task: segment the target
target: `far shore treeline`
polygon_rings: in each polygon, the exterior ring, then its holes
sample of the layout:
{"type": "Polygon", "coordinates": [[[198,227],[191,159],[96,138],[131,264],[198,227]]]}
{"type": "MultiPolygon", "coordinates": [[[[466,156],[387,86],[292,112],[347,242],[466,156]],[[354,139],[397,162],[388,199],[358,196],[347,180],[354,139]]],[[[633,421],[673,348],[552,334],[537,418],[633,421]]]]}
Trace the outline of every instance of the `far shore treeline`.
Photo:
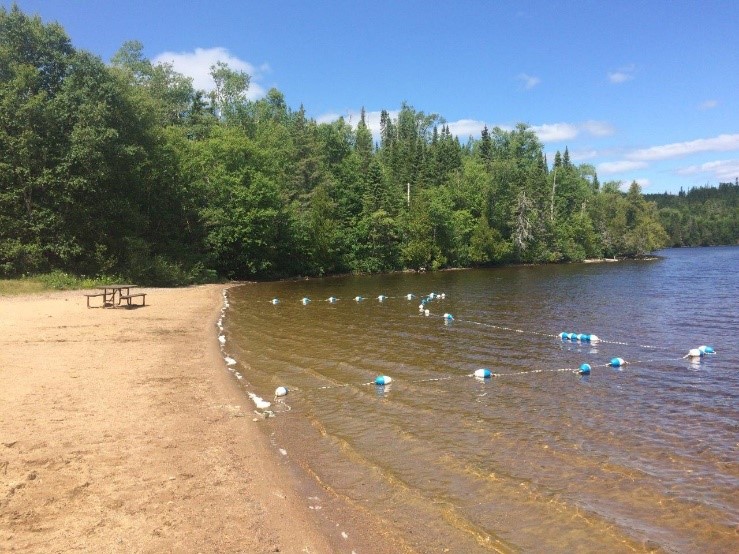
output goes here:
{"type": "Polygon", "coordinates": [[[256,279],[352,272],[578,261],[588,258],[640,256],[665,246],[735,244],[739,235],[738,183],[724,183],[675,195],[644,195],[635,182],[623,193],[620,182],[600,183],[593,165],[572,163],[567,149],[548,162],[536,134],[524,123],[511,130],[483,128],[479,139],[459,142],[439,115],[425,113],[404,102],[396,118],[382,111],[380,139],[374,140],[363,113],[359,121],[319,123],[287,105],[282,94],[273,88],[260,100],[247,100],[249,76],[220,63],[211,68],[216,87],[212,92],[194,90],[191,81],[166,64],[152,65],[139,42],[126,42],[108,65],[91,53],[74,48],[62,27],[27,15],[16,6],[0,10],[0,278],[60,271],[89,276],[118,276],[142,283],[172,285],[219,279],[256,279]]]}

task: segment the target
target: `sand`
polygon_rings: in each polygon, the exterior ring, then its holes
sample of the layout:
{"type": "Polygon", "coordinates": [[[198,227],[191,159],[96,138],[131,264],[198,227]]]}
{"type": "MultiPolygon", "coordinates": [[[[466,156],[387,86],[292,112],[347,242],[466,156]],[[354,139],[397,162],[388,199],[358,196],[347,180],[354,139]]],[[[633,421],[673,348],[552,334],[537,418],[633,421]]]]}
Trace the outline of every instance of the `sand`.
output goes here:
{"type": "Polygon", "coordinates": [[[322,528],[274,448],[255,420],[253,406],[227,370],[219,349],[215,324],[221,308],[223,285],[210,285],[180,289],[145,289],[148,304],[143,308],[87,309],[81,291],[0,298],[0,551],[23,552],[335,552],[337,543],[322,528]]]}

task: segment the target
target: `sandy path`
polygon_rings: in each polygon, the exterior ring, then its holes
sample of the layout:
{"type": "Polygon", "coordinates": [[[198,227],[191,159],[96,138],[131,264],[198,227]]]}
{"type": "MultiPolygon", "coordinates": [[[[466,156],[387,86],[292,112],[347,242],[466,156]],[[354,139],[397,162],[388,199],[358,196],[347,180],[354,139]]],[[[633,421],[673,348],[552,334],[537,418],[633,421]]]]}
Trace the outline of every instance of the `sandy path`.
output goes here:
{"type": "Polygon", "coordinates": [[[147,307],[135,309],[87,309],[81,291],[18,297],[0,297],[0,551],[35,552],[331,552],[335,550],[316,525],[304,500],[295,493],[285,470],[274,461],[277,455],[257,428],[249,401],[238,391],[219,354],[215,324],[221,304],[222,286],[209,285],[184,289],[147,289],[147,307]]]}

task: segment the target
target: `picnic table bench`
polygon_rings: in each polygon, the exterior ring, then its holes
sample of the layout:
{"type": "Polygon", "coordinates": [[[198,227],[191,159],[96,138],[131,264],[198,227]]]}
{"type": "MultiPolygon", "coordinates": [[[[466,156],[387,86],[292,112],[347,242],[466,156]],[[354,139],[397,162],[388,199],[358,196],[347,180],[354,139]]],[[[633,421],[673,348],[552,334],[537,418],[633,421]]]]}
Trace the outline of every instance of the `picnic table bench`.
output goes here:
{"type": "Polygon", "coordinates": [[[145,301],[146,293],[134,293],[136,294],[119,295],[119,305],[122,300],[126,300],[126,302],[128,307],[132,306],[132,298],[142,297],[142,306],[145,306],[145,301]]]}

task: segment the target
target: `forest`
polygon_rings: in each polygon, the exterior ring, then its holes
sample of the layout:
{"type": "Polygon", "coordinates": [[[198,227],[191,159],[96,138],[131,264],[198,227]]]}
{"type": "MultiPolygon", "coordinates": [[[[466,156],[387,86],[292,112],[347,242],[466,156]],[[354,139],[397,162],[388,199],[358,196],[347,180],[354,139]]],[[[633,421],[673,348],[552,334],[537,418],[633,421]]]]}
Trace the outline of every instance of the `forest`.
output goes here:
{"type": "Polygon", "coordinates": [[[645,195],[634,181],[624,193],[619,182],[600,183],[593,165],[572,163],[567,149],[549,162],[535,133],[523,122],[510,129],[482,128],[480,138],[462,141],[451,133],[442,116],[417,110],[405,101],[395,116],[383,110],[379,136],[374,137],[363,114],[354,124],[343,119],[319,124],[300,107],[290,108],[280,90],[272,89],[261,100],[246,99],[251,77],[220,62],[210,69],[216,86],[212,91],[194,90],[192,81],[166,64],[151,64],[138,41],[126,42],[108,64],[93,54],[75,48],[61,26],[27,15],[16,6],[0,10],[0,277],[31,275],[58,270],[86,276],[114,275],[145,284],[175,285],[219,279],[267,279],[355,272],[379,272],[526,263],[578,262],[588,258],[638,257],[668,245],[737,244],[737,183],[672,195],[645,195]]]}

